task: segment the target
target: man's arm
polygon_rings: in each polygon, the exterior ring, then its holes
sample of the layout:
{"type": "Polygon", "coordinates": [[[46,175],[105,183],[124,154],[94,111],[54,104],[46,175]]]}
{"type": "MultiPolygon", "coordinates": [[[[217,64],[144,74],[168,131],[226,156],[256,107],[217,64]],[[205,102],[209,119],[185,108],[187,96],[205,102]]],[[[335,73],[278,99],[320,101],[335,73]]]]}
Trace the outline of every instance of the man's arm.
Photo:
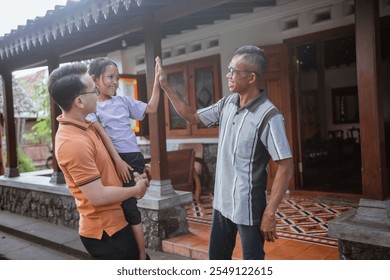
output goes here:
{"type": "Polygon", "coordinates": [[[131,197],[139,199],[143,197],[149,185],[149,181],[146,178],[146,173],[141,175],[137,175],[138,177],[137,181],[135,186],[130,188],[126,187],[108,186],[103,185],[100,179],[94,181],[80,187],[81,191],[90,202],[95,206],[100,206],[112,204],[121,202],[131,197]]]}
{"type": "Polygon", "coordinates": [[[93,126],[98,133],[102,140],[106,148],[114,162],[116,167],[116,170],[119,176],[123,182],[130,182],[131,178],[130,170],[133,170],[132,167],[122,160],[115,148],[110,138],[102,126],[98,121],[97,121],[93,123],[93,126]]]}
{"type": "Polygon", "coordinates": [[[271,194],[268,203],[263,215],[261,223],[260,230],[264,237],[266,241],[274,242],[278,237],[276,233],[276,219],[275,215],[278,208],[288,188],[289,182],[292,175],[292,158],[276,161],[277,169],[274,181],[271,190],[271,194]]]}
{"type": "Polygon", "coordinates": [[[159,79],[160,85],[163,90],[170,100],[177,113],[189,123],[192,124],[197,124],[201,122],[196,110],[190,106],[183,100],[181,98],[169,85],[165,74],[161,66],[160,76],[159,79]]]}

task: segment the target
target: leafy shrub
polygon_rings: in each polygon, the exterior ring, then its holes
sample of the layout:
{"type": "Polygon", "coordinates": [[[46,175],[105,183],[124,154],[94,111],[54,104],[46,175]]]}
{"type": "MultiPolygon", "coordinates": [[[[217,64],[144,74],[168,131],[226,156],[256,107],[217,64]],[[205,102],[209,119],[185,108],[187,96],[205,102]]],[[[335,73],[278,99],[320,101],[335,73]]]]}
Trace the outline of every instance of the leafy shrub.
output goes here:
{"type": "Polygon", "coordinates": [[[33,162],[29,157],[28,158],[21,148],[17,148],[18,160],[18,168],[20,173],[32,171],[36,170],[33,162]]]}

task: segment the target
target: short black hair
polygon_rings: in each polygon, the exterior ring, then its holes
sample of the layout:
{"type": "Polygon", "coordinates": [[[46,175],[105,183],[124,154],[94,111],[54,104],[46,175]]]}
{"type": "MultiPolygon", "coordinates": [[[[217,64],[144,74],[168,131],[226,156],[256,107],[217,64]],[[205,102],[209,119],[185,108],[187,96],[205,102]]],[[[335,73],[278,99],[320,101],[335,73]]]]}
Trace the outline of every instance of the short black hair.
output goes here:
{"type": "Polygon", "coordinates": [[[257,66],[258,70],[258,74],[262,75],[266,70],[267,66],[267,58],[264,52],[261,48],[251,45],[246,45],[237,49],[234,54],[237,55],[242,55],[242,59],[246,62],[257,66]]]}
{"type": "Polygon", "coordinates": [[[75,97],[79,96],[79,93],[86,89],[87,85],[83,83],[81,79],[87,72],[87,66],[79,61],[74,63],[68,64],[60,67],[56,69],[50,74],[48,84],[48,89],[50,94],[54,101],[61,109],[68,112],[71,108],[72,103],[75,97]]]}
{"type": "Polygon", "coordinates": [[[91,76],[93,75],[97,77],[100,77],[104,72],[107,66],[112,65],[118,68],[117,64],[113,61],[107,58],[103,57],[98,57],[93,60],[89,66],[89,70],[88,71],[91,76]]]}

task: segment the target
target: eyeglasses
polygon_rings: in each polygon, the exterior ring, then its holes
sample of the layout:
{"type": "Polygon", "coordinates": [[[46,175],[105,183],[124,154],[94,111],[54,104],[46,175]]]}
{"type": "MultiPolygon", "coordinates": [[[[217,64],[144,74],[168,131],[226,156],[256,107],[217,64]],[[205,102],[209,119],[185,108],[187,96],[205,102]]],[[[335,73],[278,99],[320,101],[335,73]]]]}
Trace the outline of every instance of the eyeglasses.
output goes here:
{"type": "Polygon", "coordinates": [[[83,92],[79,93],[79,95],[90,94],[94,93],[95,94],[98,96],[100,95],[100,91],[99,87],[96,86],[94,90],[95,91],[83,92]]]}
{"type": "Polygon", "coordinates": [[[249,73],[253,73],[257,75],[258,76],[260,76],[257,72],[248,70],[239,70],[232,68],[234,67],[228,66],[228,74],[230,74],[232,76],[237,73],[242,72],[249,73]]]}

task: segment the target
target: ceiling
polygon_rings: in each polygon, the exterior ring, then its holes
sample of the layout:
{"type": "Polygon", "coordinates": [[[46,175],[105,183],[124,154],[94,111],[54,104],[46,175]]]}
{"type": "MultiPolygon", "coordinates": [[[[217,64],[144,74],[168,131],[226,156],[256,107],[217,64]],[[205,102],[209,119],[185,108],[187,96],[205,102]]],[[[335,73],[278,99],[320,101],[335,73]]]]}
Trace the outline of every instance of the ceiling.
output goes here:
{"type": "Polygon", "coordinates": [[[233,14],[251,13],[257,8],[276,5],[276,0],[155,0],[69,0],[65,6],[56,6],[54,10],[48,11],[45,16],[30,20],[24,25],[0,38],[0,71],[11,71],[28,68],[47,65],[47,60],[52,58],[59,59],[61,63],[71,61],[88,59],[99,56],[104,56],[110,52],[123,49],[123,39],[127,47],[136,46],[144,43],[144,34],[143,30],[146,19],[152,17],[161,24],[161,34],[162,38],[189,30],[193,30],[203,25],[213,24],[217,21],[230,19],[233,14]]]}

